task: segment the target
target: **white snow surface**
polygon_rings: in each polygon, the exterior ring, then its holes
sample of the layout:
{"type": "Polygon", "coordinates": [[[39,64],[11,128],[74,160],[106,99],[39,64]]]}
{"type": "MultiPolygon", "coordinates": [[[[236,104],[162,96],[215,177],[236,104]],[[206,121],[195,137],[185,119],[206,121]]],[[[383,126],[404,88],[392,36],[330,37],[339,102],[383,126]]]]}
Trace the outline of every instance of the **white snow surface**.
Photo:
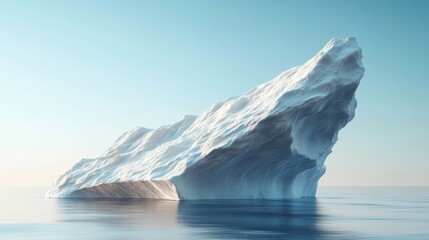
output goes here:
{"type": "Polygon", "coordinates": [[[270,81],[264,83],[243,95],[215,104],[199,116],[186,116],[178,122],[152,130],[147,128],[139,127],[122,134],[110,148],[100,156],[94,159],[83,159],[60,177],[46,194],[47,197],[62,198],[151,198],[176,200],[183,199],[223,199],[290,198],[315,196],[319,179],[325,172],[324,162],[337,139],[338,133],[353,117],[357,103],[354,94],[364,73],[361,50],[353,36],[345,39],[333,39],[315,56],[304,64],[285,71],[270,81]]]}

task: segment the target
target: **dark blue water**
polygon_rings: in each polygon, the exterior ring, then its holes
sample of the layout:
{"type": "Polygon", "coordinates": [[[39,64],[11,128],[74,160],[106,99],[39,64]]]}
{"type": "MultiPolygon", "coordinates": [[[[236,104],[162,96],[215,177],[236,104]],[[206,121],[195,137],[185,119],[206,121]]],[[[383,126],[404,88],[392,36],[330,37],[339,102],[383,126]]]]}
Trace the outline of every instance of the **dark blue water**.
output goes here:
{"type": "Polygon", "coordinates": [[[255,200],[183,201],[137,200],[65,200],[47,199],[43,197],[45,189],[41,188],[0,189],[0,240],[11,239],[15,240],[24,239],[330,239],[429,239],[429,188],[356,188],[326,187],[319,189],[318,198],[312,199],[283,200],[279,201],[255,200]]]}

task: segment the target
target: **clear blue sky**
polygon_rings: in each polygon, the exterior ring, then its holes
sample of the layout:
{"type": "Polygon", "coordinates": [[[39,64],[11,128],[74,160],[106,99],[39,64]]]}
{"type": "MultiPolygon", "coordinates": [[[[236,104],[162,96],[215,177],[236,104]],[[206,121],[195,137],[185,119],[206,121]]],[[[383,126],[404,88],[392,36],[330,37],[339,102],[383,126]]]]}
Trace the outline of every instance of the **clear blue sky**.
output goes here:
{"type": "Polygon", "coordinates": [[[123,131],[139,126],[153,128],[176,121],[186,114],[198,114],[215,102],[241,94],[291,67],[301,64],[311,57],[333,37],[355,36],[363,50],[366,73],[357,92],[358,107],[355,119],[341,132],[333,153],[327,158],[327,172],[321,181],[321,185],[429,185],[429,13],[429,1],[360,0],[356,1],[100,1],[11,1],[0,1],[0,186],[48,185],[60,174],[80,159],[99,156],[123,131]]]}

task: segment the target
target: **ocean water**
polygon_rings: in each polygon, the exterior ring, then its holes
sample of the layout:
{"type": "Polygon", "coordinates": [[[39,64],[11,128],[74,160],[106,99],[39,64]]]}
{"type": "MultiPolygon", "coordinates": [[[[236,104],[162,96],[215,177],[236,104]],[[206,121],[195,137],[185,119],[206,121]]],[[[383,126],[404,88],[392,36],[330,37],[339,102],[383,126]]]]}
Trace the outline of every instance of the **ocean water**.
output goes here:
{"type": "Polygon", "coordinates": [[[0,240],[39,239],[214,239],[376,239],[429,239],[429,188],[395,187],[390,188],[380,187],[320,187],[317,198],[307,198],[291,200],[232,200],[198,201],[128,200],[106,200],[47,199],[43,197],[46,188],[0,188],[0,240]]]}

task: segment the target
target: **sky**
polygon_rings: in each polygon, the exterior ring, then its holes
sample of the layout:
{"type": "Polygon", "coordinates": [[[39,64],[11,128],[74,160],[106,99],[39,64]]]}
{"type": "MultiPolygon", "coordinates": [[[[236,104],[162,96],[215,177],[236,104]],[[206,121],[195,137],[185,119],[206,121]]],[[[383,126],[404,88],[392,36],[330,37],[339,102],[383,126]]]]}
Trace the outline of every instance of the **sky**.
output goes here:
{"type": "Polygon", "coordinates": [[[241,1],[233,0],[205,1],[194,0],[178,1],[42,1],[0,0],[0,186],[48,186],[61,174],[82,158],[95,158],[112,144],[121,133],[137,126],[154,128],[177,121],[187,114],[199,114],[214,103],[242,94],[289,68],[302,64],[314,55],[332,38],[354,36],[363,50],[363,62],[366,72],[356,93],[358,104],[355,119],[340,132],[338,140],[326,162],[327,171],[320,181],[321,186],[429,186],[429,59],[429,1],[366,0],[352,1],[241,1]]]}

